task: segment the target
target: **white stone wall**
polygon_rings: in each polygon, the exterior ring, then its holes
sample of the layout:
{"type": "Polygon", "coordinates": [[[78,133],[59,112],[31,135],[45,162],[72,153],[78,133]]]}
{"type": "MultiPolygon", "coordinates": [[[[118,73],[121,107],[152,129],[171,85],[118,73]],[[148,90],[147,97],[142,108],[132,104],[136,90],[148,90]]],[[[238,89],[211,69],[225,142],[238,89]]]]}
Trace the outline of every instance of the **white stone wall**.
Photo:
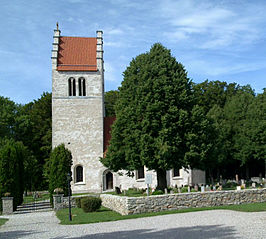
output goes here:
{"type": "Polygon", "coordinates": [[[266,189],[248,189],[250,190],[234,191],[226,191],[204,192],[182,193],[144,197],[133,197],[119,196],[103,194],[100,196],[102,200],[102,204],[107,207],[123,215],[143,213],[150,212],[155,212],[167,210],[174,210],[186,208],[197,208],[218,206],[225,205],[244,204],[251,203],[266,202],[266,189]]]}

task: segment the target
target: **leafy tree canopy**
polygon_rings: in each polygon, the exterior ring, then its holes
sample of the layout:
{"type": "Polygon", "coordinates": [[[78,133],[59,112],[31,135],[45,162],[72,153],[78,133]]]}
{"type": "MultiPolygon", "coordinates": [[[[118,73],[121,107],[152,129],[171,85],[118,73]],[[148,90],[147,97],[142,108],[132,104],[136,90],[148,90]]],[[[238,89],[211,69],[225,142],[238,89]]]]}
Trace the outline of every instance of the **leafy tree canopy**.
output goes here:
{"type": "Polygon", "coordinates": [[[131,61],[130,65],[124,73],[124,78],[122,85],[119,89],[119,97],[115,106],[116,114],[116,120],[112,128],[112,136],[106,157],[102,159],[102,163],[106,166],[115,171],[122,169],[130,171],[137,169],[144,165],[149,168],[157,171],[158,187],[161,188],[166,186],[165,171],[172,168],[189,167],[187,166],[198,167],[201,165],[201,160],[208,151],[208,143],[204,142],[206,136],[199,138],[198,134],[206,134],[205,129],[208,129],[208,124],[200,107],[195,106],[195,99],[193,94],[191,81],[187,78],[187,74],[182,64],[178,63],[175,58],[171,56],[170,51],[158,43],[153,45],[149,52],[140,55],[131,61]],[[196,122],[197,127],[194,126],[196,122]]]}

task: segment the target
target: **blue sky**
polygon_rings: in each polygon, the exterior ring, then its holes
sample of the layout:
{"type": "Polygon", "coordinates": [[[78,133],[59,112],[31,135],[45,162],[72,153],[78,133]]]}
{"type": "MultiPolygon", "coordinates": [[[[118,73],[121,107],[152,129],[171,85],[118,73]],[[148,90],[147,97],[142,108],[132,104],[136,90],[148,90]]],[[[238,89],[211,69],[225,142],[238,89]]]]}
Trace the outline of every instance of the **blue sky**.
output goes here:
{"type": "Polygon", "coordinates": [[[62,0],[1,0],[0,11],[0,95],[7,97],[18,103],[26,103],[38,98],[45,91],[51,91],[51,53],[53,37],[53,30],[58,20],[62,36],[75,36],[94,37],[97,30],[104,30],[105,90],[117,89],[123,79],[122,74],[133,57],[149,50],[152,44],[158,41],[171,50],[176,59],[184,65],[190,78],[197,83],[201,82],[207,79],[231,82],[236,82],[241,85],[250,84],[257,93],[261,93],[266,86],[266,1],[219,0],[153,0],[138,1],[130,0],[62,0]]]}

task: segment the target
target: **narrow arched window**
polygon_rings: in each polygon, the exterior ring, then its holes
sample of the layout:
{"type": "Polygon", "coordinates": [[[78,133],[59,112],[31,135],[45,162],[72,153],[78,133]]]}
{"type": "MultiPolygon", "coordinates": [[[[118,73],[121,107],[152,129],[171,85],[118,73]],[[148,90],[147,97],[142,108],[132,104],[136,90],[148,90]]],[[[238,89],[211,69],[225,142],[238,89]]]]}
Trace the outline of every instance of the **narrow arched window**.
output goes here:
{"type": "Polygon", "coordinates": [[[81,166],[77,166],[76,169],[76,182],[83,182],[83,167],[81,166]]]}
{"type": "Polygon", "coordinates": [[[68,82],[69,96],[72,96],[72,78],[70,78],[69,77],[68,82]]]}
{"type": "Polygon", "coordinates": [[[74,77],[73,79],[73,83],[72,81],[73,85],[73,96],[76,96],[76,85],[74,77]]]}
{"type": "Polygon", "coordinates": [[[81,76],[78,80],[79,92],[79,96],[86,96],[86,88],[85,79],[82,77],[81,76]]]}
{"type": "Polygon", "coordinates": [[[72,77],[68,79],[68,88],[69,96],[76,96],[76,89],[75,78],[72,77]]]}
{"type": "Polygon", "coordinates": [[[85,79],[83,79],[83,96],[86,96],[86,88],[85,79]]]}

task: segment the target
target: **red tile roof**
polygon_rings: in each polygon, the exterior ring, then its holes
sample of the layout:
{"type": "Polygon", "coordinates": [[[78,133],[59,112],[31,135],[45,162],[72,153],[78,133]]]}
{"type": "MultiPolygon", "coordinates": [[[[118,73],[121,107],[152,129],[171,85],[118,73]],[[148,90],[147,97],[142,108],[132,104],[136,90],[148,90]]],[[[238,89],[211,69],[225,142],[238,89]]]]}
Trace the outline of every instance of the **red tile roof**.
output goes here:
{"type": "Polygon", "coordinates": [[[97,71],[96,52],[97,38],[71,37],[60,37],[59,45],[57,70],[60,71],[97,71]]]}
{"type": "Polygon", "coordinates": [[[104,152],[105,154],[109,145],[109,142],[111,138],[111,126],[114,122],[116,118],[114,117],[105,117],[104,120],[104,152]]]}

